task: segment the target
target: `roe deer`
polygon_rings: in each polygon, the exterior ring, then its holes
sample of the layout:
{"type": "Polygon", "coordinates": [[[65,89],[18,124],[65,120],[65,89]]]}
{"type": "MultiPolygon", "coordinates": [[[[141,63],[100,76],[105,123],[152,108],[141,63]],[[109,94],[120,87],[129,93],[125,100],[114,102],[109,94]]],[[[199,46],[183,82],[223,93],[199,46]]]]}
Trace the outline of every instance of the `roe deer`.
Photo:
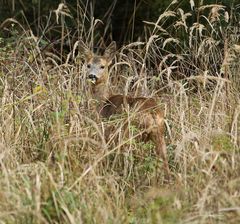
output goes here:
{"type": "Polygon", "coordinates": [[[166,146],[164,136],[164,115],[156,101],[152,98],[138,97],[134,97],[122,95],[111,95],[109,89],[109,85],[108,81],[109,77],[109,73],[108,69],[111,63],[115,53],[116,49],[116,43],[112,42],[106,49],[103,56],[96,55],[80,40],[80,50],[83,54],[85,58],[85,62],[87,66],[87,78],[91,80],[91,90],[93,98],[98,101],[98,112],[101,116],[108,119],[111,115],[124,113],[123,112],[128,108],[133,110],[137,110],[138,114],[134,116],[133,123],[144,132],[144,135],[147,136],[147,140],[152,140],[155,145],[156,154],[162,158],[167,177],[169,177],[170,173],[168,162],[166,146]]]}

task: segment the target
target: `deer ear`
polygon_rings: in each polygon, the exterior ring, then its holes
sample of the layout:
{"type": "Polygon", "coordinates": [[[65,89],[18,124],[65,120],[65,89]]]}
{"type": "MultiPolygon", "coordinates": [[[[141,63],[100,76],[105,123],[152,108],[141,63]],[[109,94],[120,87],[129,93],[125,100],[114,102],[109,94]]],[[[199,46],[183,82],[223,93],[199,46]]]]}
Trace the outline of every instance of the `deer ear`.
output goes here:
{"type": "Polygon", "coordinates": [[[113,58],[115,54],[116,50],[116,42],[114,41],[110,43],[110,44],[106,49],[104,53],[104,56],[109,62],[112,61],[113,58]]]}
{"type": "Polygon", "coordinates": [[[84,55],[85,59],[88,59],[92,57],[93,55],[93,53],[86,45],[81,39],[79,42],[79,46],[80,54],[83,55],[84,55]]]}

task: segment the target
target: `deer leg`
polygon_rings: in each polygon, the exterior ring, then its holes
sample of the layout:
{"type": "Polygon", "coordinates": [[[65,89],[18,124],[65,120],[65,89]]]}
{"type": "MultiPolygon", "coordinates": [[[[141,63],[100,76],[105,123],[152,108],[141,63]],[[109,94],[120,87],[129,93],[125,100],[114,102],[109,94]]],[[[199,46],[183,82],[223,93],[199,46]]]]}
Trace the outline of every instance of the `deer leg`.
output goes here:
{"type": "Polygon", "coordinates": [[[163,164],[166,174],[168,180],[170,177],[170,171],[168,161],[166,145],[164,137],[162,132],[161,132],[157,130],[153,130],[150,136],[152,141],[154,142],[155,146],[156,154],[163,160],[163,164]]]}

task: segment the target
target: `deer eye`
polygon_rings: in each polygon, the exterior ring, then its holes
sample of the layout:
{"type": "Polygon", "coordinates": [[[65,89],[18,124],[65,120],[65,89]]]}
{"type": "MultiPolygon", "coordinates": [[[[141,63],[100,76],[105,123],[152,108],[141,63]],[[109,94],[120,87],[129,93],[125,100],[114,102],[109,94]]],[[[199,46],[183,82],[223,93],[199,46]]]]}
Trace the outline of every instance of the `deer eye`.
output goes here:
{"type": "Polygon", "coordinates": [[[92,66],[89,64],[88,63],[87,68],[90,68],[92,66]]]}
{"type": "Polygon", "coordinates": [[[104,66],[99,67],[102,69],[104,69],[104,66]]]}

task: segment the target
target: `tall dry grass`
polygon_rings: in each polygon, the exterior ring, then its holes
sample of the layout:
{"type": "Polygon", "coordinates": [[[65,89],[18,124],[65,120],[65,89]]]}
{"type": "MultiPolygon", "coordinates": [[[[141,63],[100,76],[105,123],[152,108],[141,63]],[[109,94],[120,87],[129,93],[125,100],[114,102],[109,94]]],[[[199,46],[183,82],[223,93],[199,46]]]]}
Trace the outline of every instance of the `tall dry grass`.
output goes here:
{"type": "Polygon", "coordinates": [[[75,38],[82,39],[92,47],[97,41],[99,46],[104,46],[102,39],[97,37],[99,20],[94,20],[88,12],[86,6],[78,5],[78,13],[76,35],[70,37],[66,23],[66,18],[74,20],[66,5],[61,4],[42,25],[42,35],[37,37],[31,31],[12,19],[4,23],[13,35],[13,40],[0,39],[0,79],[1,83],[0,146],[0,223],[239,223],[240,201],[239,184],[240,160],[239,153],[240,137],[239,56],[240,52],[238,30],[227,19],[227,12],[223,5],[200,6],[197,11],[185,12],[180,8],[175,9],[174,1],[156,22],[146,22],[145,35],[138,41],[122,47],[119,51],[111,68],[111,87],[114,92],[159,97],[159,102],[166,113],[166,139],[172,175],[170,182],[166,183],[163,176],[162,162],[154,155],[153,145],[137,141],[135,137],[140,133],[131,123],[131,112],[126,116],[115,117],[109,121],[102,121],[92,107],[92,100],[88,90],[83,62],[77,53],[78,45],[75,38]],[[60,48],[57,53],[49,49],[47,36],[54,30],[53,21],[61,28],[60,48]],[[129,123],[129,127],[132,137],[125,139],[121,130],[127,118],[129,123]],[[115,141],[104,139],[104,131],[110,125],[115,141]],[[66,42],[70,50],[69,54],[64,54],[66,42]]]}

